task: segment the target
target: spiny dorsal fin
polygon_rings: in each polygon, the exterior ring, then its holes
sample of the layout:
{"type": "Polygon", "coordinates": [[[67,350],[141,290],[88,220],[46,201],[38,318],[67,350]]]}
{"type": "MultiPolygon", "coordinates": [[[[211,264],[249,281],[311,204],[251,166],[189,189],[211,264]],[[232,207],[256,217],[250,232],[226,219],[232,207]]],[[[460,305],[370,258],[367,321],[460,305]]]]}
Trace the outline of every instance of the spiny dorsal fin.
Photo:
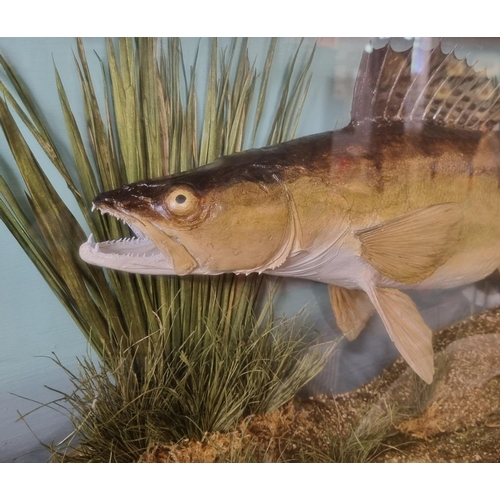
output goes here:
{"type": "Polygon", "coordinates": [[[488,78],[485,69],[478,72],[463,59],[458,59],[453,51],[445,55],[440,44],[430,51],[414,47],[402,52],[395,52],[389,44],[384,47],[363,54],[356,82],[351,116],[353,125],[374,121],[430,122],[447,127],[472,130],[485,129],[490,130],[500,122],[500,86],[495,86],[493,79],[488,78]]]}

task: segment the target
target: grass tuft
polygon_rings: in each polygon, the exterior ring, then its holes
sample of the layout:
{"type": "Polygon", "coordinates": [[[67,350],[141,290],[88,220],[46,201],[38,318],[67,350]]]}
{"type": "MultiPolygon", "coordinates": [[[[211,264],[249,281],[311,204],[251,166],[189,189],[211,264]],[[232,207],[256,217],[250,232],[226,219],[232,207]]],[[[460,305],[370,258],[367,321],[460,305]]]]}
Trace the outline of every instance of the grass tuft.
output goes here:
{"type": "Polygon", "coordinates": [[[158,331],[142,340],[142,350],[135,344],[124,344],[108,359],[96,363],[88,356],[80,360],[78,373],[74,374],[64,367],[57,357],[52,358],[68,375],[74,387],[71,393],[59,393],[63,398],[57,400],[57,409],[61,410],[63,400],[66,404],[75,430],[61,444],[52,447],[53,460],[68,462],[134,462],[158,443],[177,442],[186,439],[202,439],[207,433],[226,432],[236,427],[241,419],[248,416],[272,411],[291,399],[298,390],[321,370],[335,347],[334,343],[321,346],[310,340],[311,332],[294,319],[272,319],[272,315],[266,314],[265,322],[253,315],[250,326],[226,331],[207,321],[202,332],[194,331],[176,351],[166,350],[172,331],[166,332],[160,322],[158,331]],[[140,351],[143,358],[143,371],[138,374],[135,360],[140,351]]]}
{"type": "Polygon", "coordinates": [[[370,424],[366,426],[366,420],[359,418],[357,423],[351,426],[347,433],[328,433],[326,445],[322,449],[303,446],[299,449],[298,458],[301,462],[326,463],[366,463],[374,461],[380,454],[392,448],[387,442],[389,436],[393,434],[394,428],[394,416],[393,409],[387,408],[385,413],[377,415],[377,418],[370,420],[370,424]]]}

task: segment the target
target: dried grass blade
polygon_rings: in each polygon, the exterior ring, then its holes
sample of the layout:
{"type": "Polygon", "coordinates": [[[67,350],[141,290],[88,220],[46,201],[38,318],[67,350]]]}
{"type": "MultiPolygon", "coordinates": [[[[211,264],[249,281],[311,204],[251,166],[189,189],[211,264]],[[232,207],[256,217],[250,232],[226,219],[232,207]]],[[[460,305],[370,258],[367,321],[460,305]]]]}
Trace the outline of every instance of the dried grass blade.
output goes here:
{"type": "Polygon", "coordinates": [[[286,106],[284,117],[283,128],[284,138],[289,139],[293,138],[292,132],[292,128],[290,124],[293,121],[294,117],[300,116],[297,103],[301,102],[300,111],[307,95],[310,79],[310,74],[308,79],[307,74],[311,65],[315,52],[316,46],[314,46],[307,62],[300,74],[294,87],[294,89],[286,106]]]}
{"type": "Polygon", "coordinates": [[[134,182],[146,176],[145,159],[143,138],[140,127],[140,107],[138,99],[137,83],[135,65],[135,55],[132,40],[119,39],[119,56],[117,56],[112,40],[107,39],[107,45],[111,84],[120,154],[123,161],[123,177],[127,183],[134,182]]]}
{"type": "MultiPolygon", "coordinates": [[[[81,194],[75,185],[73,180],[69,174],[56,148],[47,131],[42,119],[38,114],[35,107],[31,104],[31,99],[27,93],[23,85],[17,83],[15,87],[22,102],[29,107],[29,117],[19,104],[14,96],[4,84],[0,81],[0,92],[3,93],[7,100],[33,136],[37,141],[62,176],[66,182],[68,187],[78,203],[82,207],[84,202],[81,194]]],[[[16,78],[14,73],[8,66],[4,59],[2,63],[5,70],[12,78],[16,78]]]]}
{"type": "Polygon", "coordinates": [[[104,229],[101,224],[96,225],[96,220],[92,218],[88,209],[91,202],[99,192],[99,188],[78,127],[73,113],[69,104],[67,96],[58,71],[56,69],[56,82],[60,101],[67,131],[69,137],[72,150],[85,201],[85,205],[81,208],[86,221],[92,232],[100,237],[104,237],[104,229]]]}
{"type": "Polygon", "coordinates": [[[160,177],[163,171],[162,164],[162,154],[160,141],[161,133],[159,114],[161,97],[158,93],[157,78],[157,57],[156,53],[157,47],[155,39],[149,38],[139,38],[137,42],[139,63],[139,92],[141,109],[142,125],[144,133],[146,152],[146,177],[160,177]]]}
{"type": "Polygon", "coordinates": [[[221,149],[220,133],[217,121],[217,96],[218,92],[217,75],[217,41],[213,39],[211,49],[210,67],[208,81],[205,105],[205,111],[202,134],[200,157],[200,164],[207,164],[215,160],[220,153],[221,149]]]}
{"type": "Polygon", "coordinates": [[[303,41],[301,40],[287,71],[284,82],[284,84],[279,105],[276,111],[275,116],[268,139],[268,144],[275,144],[283,141],[285,136],[284,123],[288,98],[294,69],[303,41]]]}
{"type": "MultiPolygon", "coordinates": [[[[75,299],[81,306],[88,326],[82,332],[88,337],[90,331],[96,329],[100,332],[106,332],[108,327],[105,320],[95,307],[87,292],[82,276],[81,268],[82,264],[77,257],[77,250],[80,243],[85,240],[85,235],[75,219],[52,186],[36,161],[15,123],[5,103],[0,99],[0,122],[10,148],[29,191],[31,204],[34,214],[46,241],[52,260],[58,263],[58,268],[62,278],[75,299]],[[64,242],[61,241],[61,234],[65,235],[64,242]]],[[[106,335],[102,340],[106,342],[110,338],[106,335]]],[[[96,348],[102,352],[102,346],[95,345],[96,348]]]]}
{"type": "MultiPolygon", "coordinates": [[[[78,52],[81,66],[77,65],[80,79],[84,96],[85,109],[91,142],[102,185],[99,187],[104,190],[111,190],[123,184],[124,180],[120,170],[114,160],[113,150],[111,144],[113,138],[108,136],[106,128],[101,115],[97,99],[91,77],[82,40],[77,38],[78,52]]],[[[108,228],[114,228],[114,238],[119,237],[120,233],[116,221],[109,222],[108,228]]]]}
{"type": "Polygon", "coordinates": [[[64,301],[65,305],[70,299],[67,294],[65,295],[61,293],[61,285],[65,285],[64,284],[51,264],[47,249],[43,244],[10,191],[3,178],[0,177],[0,194],[6,201],[0,198],[0,220],[2,220],[28,256],[51,287],[53,289],[57,291],[59,299],[64,296],[64,301]]]}
{"type": "Polygon", "coordinates": [[[251,144],[252,148],[254,146],[256,135],[260,125],[265,105],[269,78],[277,42],[277,38],[272,38],[269,47],[261,82],[257,106],[254,117],[254,123],[251,144]]]}

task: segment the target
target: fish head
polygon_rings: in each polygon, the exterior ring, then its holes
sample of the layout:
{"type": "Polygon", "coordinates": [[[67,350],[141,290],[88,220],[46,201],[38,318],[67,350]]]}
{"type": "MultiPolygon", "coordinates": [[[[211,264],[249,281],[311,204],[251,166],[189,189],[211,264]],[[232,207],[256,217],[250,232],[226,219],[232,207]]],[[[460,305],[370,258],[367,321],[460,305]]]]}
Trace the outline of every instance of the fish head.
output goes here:
{"type": "Polygon", "coordinates": [[[228,272],[242,273],[263,272],[281,265],[290,252],[294,240],[293,219],[289,198],[285,185],[277,175],[269,175],[268,169],[261,175],[253,169],[228,169],[217,163],[206,167],[160,179],[139,182],[100,194],[94,201],[94,206],[103,213],[111,214],[127,223],[136,234],[136,238],[95,244],[92,240],[81,246],[81,258],[89,263],[126,271],[153,274],[218,274],[228,272]]]}

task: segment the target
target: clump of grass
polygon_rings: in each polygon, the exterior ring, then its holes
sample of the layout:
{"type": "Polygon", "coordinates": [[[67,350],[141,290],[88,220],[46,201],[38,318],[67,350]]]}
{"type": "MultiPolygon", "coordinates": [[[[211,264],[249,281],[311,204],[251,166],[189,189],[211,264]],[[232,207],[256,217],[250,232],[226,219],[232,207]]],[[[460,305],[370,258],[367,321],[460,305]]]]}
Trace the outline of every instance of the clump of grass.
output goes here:
{"type": "MultiPolygon", "coordinates": [[[[327,462],[370,462],[382,453],[395,448],[390,443],[392,437],[398,434],[397,427],[402,421],[420,416],[428,406],[436,390],[437,386],[449,370],[450,362],[449,358],[440,358],[436,365],[436,370],[432,384],[428,384],[412,371],[408,370],[404,376],[404,383],[392,388],[401,392],[402,399],[397,403],[388,403],[384,397],[372,405],[355,426],[351,427],[346,435],[333,434],[329,435],[329,442],[326,450],[307,450],[302,452],[304,461],[327,462]]],[[[404,444],[400,443],[396,446],[400,448],[404,444]]],[[[393,399],[389,395],[389,400],[393,399]]]]}
{"type": "Polygon", "coordinates": [[[399,433],[397,426],[403,421],[420,416],[424,413],[436,392],[438,386],[449,371],[451,364],[451,357],[442,355],[436,358],[436,368],[432,384],[425,383],[414,371],[407,369],[403,384],[398,387],[403,396],[397,404],[394,402],[388,403],[384,398],[374,404],[360,420],[357,425],[352,427],[346,436],[330,435],[328,451],[324,452],[315,451],[311,455],[315,461],[350,462],[370,462],[389,449],[402,448],[406,443],[401,442],[401,434],[396,445],[390,444],[399,433]]]}
{"type": "Polygon", "coordinates": [[[48,406],[68,412],[75,429],[59,446],[52,446],[52,458],[56,460],[78,462],[126,462],[137,461],[143,453],[158,443],[202,438],[206,433],[230,431],[245,416],[272,411],[291,399],[297,391],[323,368],[334,347],[334,342],[325,347],[310,339],[311,332],[294,319],[273,320],[269,304],[259,317],[253,316],[249,326],[228,330],[222,329],[207,318],[202,331],[193,331],[176,352],[167,349],[172,331],[165,331],[158,316],[159,326],[158,331],[141,340],[142,348],[138,350],[138,344],[121,344],[115,354],[97,363],[87,356],[79,361],[79,374],[71,373],[55,356],[54,361],[66,372],[74,387],[73,392],[62,394],[62,398],[48,406]],[[144,363],[142,371],[138,373],[136,359],[139,351],[144,363]]]}
{"type": "Polygon", "coordinates": [[[314,433],[314,438],[305,439],[294,436],[276,435],[261,437],[251,433],[247,435],[245,426],[241,425],[236,439],[223,442],[223,446],[218,446],[219,436],[207,436],[204,440],[214,448],[217,453],[215,457],[216,461],[227,462],[271,462],[281,463],[285,462],[316,463],[366,463],[374,461],[382,454],[391,449],[400,448],[391,444],[391,438],[396,434],[394,429],[393,412],[390,408],[387,413],[381,416],[368,427],[364,423],[362,417],[358,416],[353,424],[342,431],[333,432],[322,426],[322,422],[309,421],[308,425],[318,425],[322,429],[314,433]]]}
{"type": "Polygon", "coordinates": [[[331,433],[327,436],[327,445],[321,448],[315,448],[302,446],[299,450],[298,455],[298,459],[303,462],[326,463],[365,463],[374,461],[380,454],[392,448],[386,441],[393,434],[394,416],[392,409],[388,409],[386,413],[379,414],[376,419],[371,421],[369,426],[361,417],[356,425],[350,426],[348,433],[343,434],[331,433]]]}
{"type": "Polygon", "coordinates": [[[442,354],[435,358],[435,373],[431,385],[425,382],[412,371],[409,372],[409,379],[407,383],[408,389],[408,395],[405,401],[398,410],[399,419],[411,418],[420,416],[427,408],[436,391],[438,386],[449,372],[451,365],[451,357],[442,354]]]}
{"type": "Polygon", "coordinates": [[[358,435],[355,429],[352,429],[348,436],[331,435],[328,449],[324,452],[317,452],[312,455],[315,463],[319,462],[348,463],[367,463],[373,461],[382,451],[386,451],[387,448],[383,445],[383,441],[386,437],[384,433],[371,435],[358,435]]]}

